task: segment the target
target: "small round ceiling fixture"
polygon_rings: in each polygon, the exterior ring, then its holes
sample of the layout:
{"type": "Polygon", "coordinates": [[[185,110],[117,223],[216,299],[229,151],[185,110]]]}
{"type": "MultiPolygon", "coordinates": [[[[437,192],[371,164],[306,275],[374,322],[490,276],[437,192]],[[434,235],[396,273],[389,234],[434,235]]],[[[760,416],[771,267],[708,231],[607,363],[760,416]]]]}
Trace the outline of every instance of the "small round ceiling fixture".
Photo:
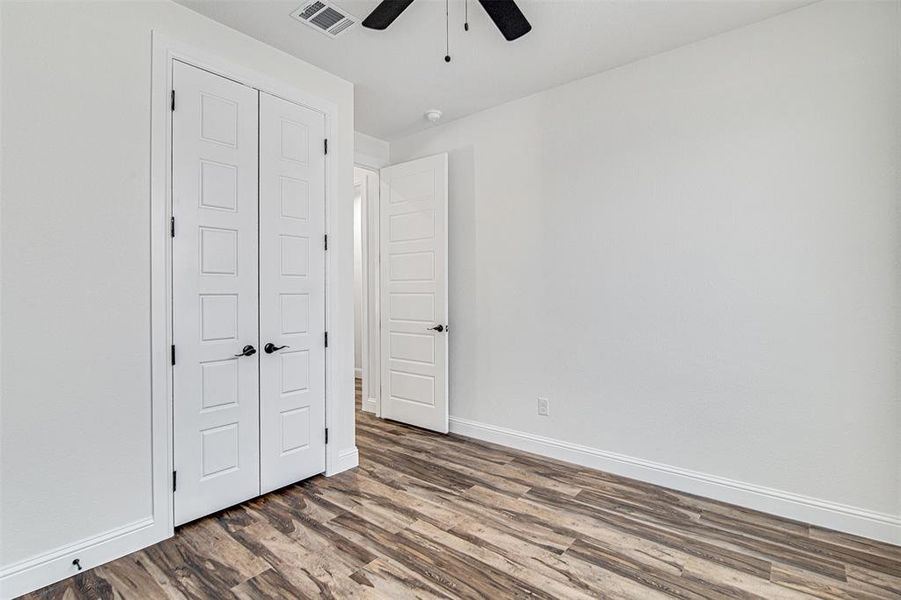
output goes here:
{"type": "Polygon", "coordinates": [[[430,109],[425,112],[425,117],[430,123],[434,124],[438,123],[442,116],[442,111],[437,109],[430,109]]]}

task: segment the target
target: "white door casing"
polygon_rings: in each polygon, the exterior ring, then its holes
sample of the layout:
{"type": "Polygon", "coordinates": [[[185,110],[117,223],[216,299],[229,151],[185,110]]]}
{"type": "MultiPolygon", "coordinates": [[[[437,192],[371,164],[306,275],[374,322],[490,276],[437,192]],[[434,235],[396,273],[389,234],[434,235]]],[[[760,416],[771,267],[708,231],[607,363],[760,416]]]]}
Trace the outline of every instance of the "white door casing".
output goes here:
{"type": "Polygon", "coordinates": [[[379,268],[379,172],[368,167],[354,166],[355,185],[359,185],[362,196],[361,209],[362,277],[362,363],[362,410],[379,415],[380,379],[380,357],[379,332],[380,317],[378,292],[379,268]]]}
{"type": "Polygon", "coordinates": [[[267,492],[325,471],[325,248],[325,199],[324,114],[262,92],[260,98],[260,422],[261,493],[267,492]],[[266,344],[284,348],[267,353],[266,344]]]}
{"type": "Polygon", "coordinates": [[[178,476],[175,498],[175,524],[180,524],[259,495],[258,354],[238,356],[246,345],[258,345],[258,298],[257,133],[258,91],[175,60],[173,65],[173,81],[178,93],[178,110],[172,114],[172,192],[176,234],[173,240],[173,342],[174,466],[178,476]]]}
{"type": "Polygon", "coordinates": [[[447,245],[447,154],[440,154],[381,169],[380,218],[380,268],[381,416],[390,419],[444,433],[448,432],[447,245]]]}

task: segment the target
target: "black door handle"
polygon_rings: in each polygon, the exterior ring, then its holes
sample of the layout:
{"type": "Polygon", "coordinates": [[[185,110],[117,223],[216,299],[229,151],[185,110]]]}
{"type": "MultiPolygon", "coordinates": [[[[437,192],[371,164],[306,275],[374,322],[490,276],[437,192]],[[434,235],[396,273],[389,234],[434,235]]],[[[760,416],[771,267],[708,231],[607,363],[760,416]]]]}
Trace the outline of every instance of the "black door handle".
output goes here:
{"type": "Polygon", "coordinates": [[[291,347],[287,345],[280,346],[276,346],[271,342],[264,345],[264,351],[268,354],[272,353],[285,348],[291,347]]]}
{"type": "Polygon", "coordinates": [[[244,357],[251,356],[257,352],[254,346],[248,344],[244,346],[241,353],[233,355],[236,357],[244,357]]]}
{"type": "Polygon", "coordinates": [[[441,324],[438,325],[430,328],[428,329],[436,331],[440,333],[444,331],[445,329],[445,327],[441,324]]]}

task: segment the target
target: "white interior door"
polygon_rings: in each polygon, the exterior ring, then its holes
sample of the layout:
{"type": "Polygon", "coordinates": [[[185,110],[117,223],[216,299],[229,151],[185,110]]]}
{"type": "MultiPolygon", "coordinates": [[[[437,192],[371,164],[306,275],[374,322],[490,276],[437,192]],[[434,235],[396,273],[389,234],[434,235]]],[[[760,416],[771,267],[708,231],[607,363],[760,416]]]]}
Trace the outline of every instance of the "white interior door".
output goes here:
{"type": "Polygon", "coordinates": [[[260,342],[263,351],[260,358],[260,417],[261,487],[263,493],[325,471],[325,248],[325,199],[324,114],[260,92],[260,342]]]}
{"type": "Polygon", "coordinates": [[[380,219],[380,272],[381,416],[387,418],[444,433],[448,431],[447,248],[447,154],[441,154],[387,167],[381,170],[380,219]]]}
{"type": "Polygon", "coordinates": [[[174,461],[177,477],[175,500],[175,524],[180,524],[259,495],[259,354],[250,351],[258,344],[258,297],[257,135],[258,91],[177,61],[174,65],[174,88],[178,99],[172,125],[172,183],[175,235],[173,242],[173,341],[174,461]]]}

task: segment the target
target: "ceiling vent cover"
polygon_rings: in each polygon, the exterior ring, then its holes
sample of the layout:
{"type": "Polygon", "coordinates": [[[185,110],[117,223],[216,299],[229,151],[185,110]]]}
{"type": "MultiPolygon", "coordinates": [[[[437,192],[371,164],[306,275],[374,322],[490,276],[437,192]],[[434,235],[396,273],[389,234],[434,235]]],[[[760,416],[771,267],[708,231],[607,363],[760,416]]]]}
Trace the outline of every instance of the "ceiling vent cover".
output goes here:
{"type": "Polygon", "coordinates": [[[306,3],[292,13],[292,17],[333,38],[346,31],[359,21],[354,17],[331,3],[320,0],[313,0],[306,3]]]}

